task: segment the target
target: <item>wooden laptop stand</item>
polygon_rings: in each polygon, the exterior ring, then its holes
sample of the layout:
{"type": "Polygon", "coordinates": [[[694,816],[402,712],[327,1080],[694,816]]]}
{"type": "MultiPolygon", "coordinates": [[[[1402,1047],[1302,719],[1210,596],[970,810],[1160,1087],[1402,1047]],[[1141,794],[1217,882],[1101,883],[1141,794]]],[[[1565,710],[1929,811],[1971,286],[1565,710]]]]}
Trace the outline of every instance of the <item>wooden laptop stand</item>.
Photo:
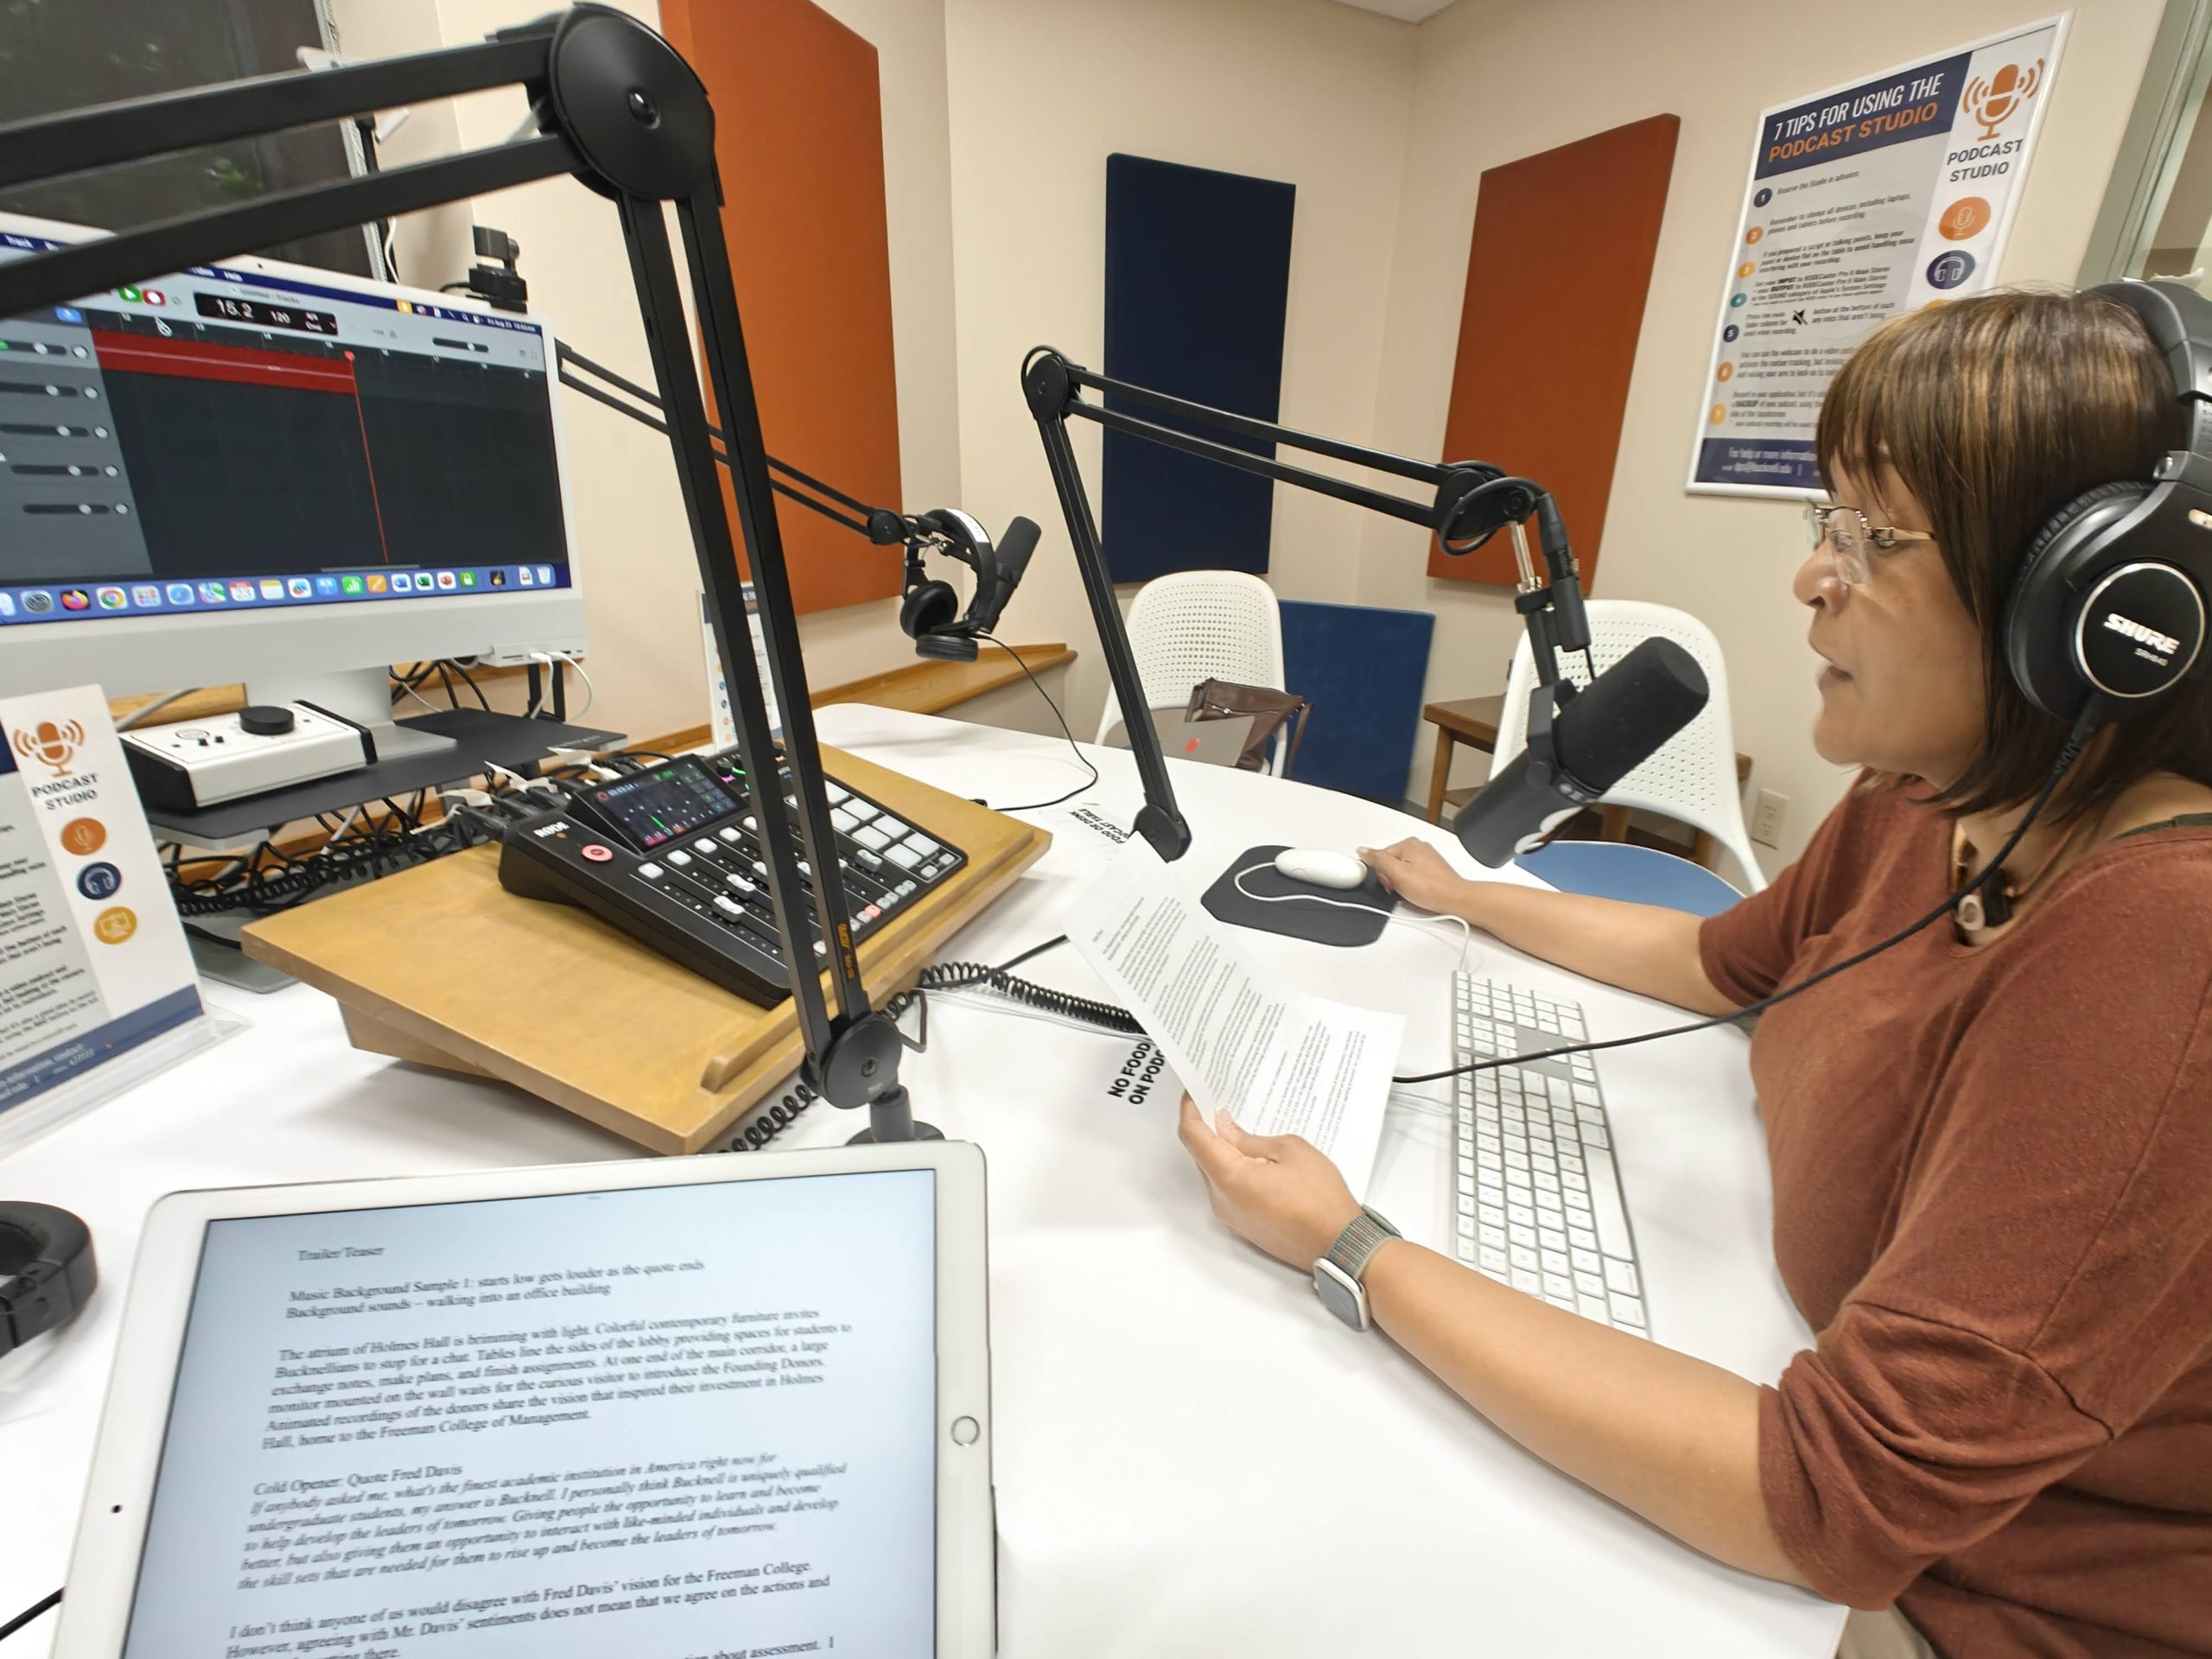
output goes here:
{"type": "MultiPolygon", "coordinates": [[[[241,936],[245,951],[334,996],[354,1046],[433,1067],[503,1079],[660,1153],[696,1153],[799,1065],[803,1051],[790,1001],[764,1009],[718,988],[578,908],[512,896],[498,883],[498,849],[486,846],[410,869],[251,924],[241,936]]],[[[1048,833],[827,747],[824,772],[966,853],[969,861],[955,876],[868,938],[858,951],[864,985],[874,1003],[912,983],[942,943],[992,902],[1051,845],[1048,833]]]]}

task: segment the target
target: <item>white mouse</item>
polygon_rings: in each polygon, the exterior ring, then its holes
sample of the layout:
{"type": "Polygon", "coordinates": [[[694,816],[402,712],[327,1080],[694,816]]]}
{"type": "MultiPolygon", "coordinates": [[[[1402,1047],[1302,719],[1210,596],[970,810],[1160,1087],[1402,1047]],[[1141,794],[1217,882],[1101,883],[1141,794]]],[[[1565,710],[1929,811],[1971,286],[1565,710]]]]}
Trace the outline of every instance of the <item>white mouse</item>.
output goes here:
{"type": "Polygon", "coordinates": [[[1289,849],[1276,855],[1273,864],[1277,873],[1289,880],[1337,890],[1347,890],[1361,887],[1367,877],[1367,866],[1354,855],[1330,850],[1289,849]]]}

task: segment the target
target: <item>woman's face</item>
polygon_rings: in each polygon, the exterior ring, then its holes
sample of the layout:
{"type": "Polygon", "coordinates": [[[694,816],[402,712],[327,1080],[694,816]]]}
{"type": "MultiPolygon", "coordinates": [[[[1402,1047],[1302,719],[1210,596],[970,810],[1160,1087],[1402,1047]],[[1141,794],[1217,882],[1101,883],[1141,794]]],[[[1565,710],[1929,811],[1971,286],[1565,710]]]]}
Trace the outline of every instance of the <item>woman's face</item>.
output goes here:
{"type": "MultiPolygon", "coordinates": [[[[1827,543],[1815,549],[1796,574],[1792,591],[1813,613],[1808,641],[1826,663],[1818,679],[1822,706],[1813,732],[1815,749],[1827,761],[1917,776],[1942,786],[1962,773],[1979,748],[1985,710],[1979,632],[1952,583],[1936,545],[1929,542],[1901,542],[1891,549],[1868,548],[1868,580],[1849,587],[1835,574],[1827,543]]],[[[1835,500],[1861,512],[1873,526],[1924,531],[1930,528],[1924,509],[1886,468],[1872,479],[1836,469],[1835,500]]]]}

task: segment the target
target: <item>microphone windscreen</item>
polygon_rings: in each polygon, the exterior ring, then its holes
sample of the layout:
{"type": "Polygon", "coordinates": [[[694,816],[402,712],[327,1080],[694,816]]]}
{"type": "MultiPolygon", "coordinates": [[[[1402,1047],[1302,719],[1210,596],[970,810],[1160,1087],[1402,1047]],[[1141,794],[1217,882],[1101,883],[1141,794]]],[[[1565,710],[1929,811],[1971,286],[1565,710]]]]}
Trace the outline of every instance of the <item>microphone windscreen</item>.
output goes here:
{"type": "Polygon", "coordinates": [[[1009,592],[1019,581],[1036,548],[1041,534],[1039,524],[1025,516],[1017,516],[1007,524],[997,544],[997,556],[1009,592]]]}
{"type": "Polygon", "coordinates": [[[1694,719],[1709,701],[1710,687],[1696,659],[1675,641],[1656,635],[1640,643],[1580,692],[1554,720],[1554,750],[1559,762],[1571,776],[1594,791],[1606,791],[1694,719]]]}

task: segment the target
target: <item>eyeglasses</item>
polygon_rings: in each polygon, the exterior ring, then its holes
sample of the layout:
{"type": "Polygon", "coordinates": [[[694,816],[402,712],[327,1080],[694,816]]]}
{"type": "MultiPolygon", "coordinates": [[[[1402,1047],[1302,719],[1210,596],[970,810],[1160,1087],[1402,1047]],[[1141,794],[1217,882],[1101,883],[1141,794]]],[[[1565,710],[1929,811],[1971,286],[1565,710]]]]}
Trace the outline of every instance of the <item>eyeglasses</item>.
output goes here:
{"type": "Polygon", "coordinates": [[[1932,534],[1872,524],[1859,510],[1840,504],[1808,503],[1804,511],[1809,545],[1816,549],[1826,543],[1833,571],[1847,588],[1865,584],[1870,576],[1868,548],[1886,552],[1905,543],[1936,541],[1932,534]]]}

